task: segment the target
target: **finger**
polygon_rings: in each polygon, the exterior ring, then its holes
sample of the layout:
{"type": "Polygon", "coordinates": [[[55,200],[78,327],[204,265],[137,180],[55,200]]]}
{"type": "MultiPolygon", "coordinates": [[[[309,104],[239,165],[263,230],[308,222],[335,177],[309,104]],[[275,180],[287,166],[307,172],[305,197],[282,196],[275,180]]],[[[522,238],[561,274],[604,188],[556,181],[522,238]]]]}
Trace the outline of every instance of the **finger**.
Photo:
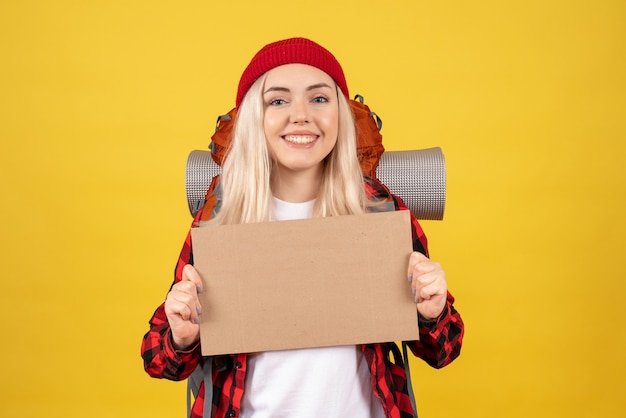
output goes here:
{"type": "Polygon", "coordinates": [[[201,293],[203,290],[203,283],[202,279],[197,271],[193,265],[188,264],[183,267],[182,281],[189,281],[193,283],[196,287],[198,293],[201,293]]]}
{"type": "Polygon", "coordinates": [[[419,252],[412,252],[410,257],[409,259],[407,275],[409,282],[411,282],[416,272],[415,271],[416,266],[424,262],[429,260],[426,256],[419,252]]]}
{"type": "Polygon", "coordinates": [[[197,301],[197,299],[185,293],[186,294],[177,294],[173,295],[172,300],[172,306],[175,306],[181,318],[189,321],[196,324],[200,324],[200,316],[202,312],[201,307],[197,301]]]}
{"type": "Polygon", "coordinates": [[[417,303],[423,299],[424,288],[428,286],[437,281],[440,276],[440,272],[436,271],[432,271],[425,273],[421,273],[415,276],[412,283],[412,292],[415,297],[415,302],[417,303]]]}
{"type": "Polygon", "coordinates": [[[197,323],[196,317],[201,314],[202,311],[200,302],[198,296],[196,285],[190,281],[180,281],[174,285],[168,296],[173,301],[184,303],[192,313],[184,318],[197,323]]]}
{"type": "Polygon", "coordinates": [[[416,293],[423,287],[431,283],[440,279],[443,281],[445,287],[445,273],[439,263],[428,260],[429,261],[422,262],[415,266],[414,271],[413,281],[412,285],[414,285],[417,290],[416,293]]]}
{"type": "Polygon", "coordinates": [[[440,264],[432,261],[424,256],[420,257],[417,256],[413,258],[411,265],[410,263],[409,278],[412,282],[417,278],[418,278],[425,274],[440,270],[442,271],[440,264]]]}
{"type": "Polygon", "coordinates": [[[197,289],[197,285],[193,282],[189,280],[181,280],[173,285],[171,290],[174,291],[183,293],[187,293],[190,295],[196,295],[198,294],[197,289]]]}
{"type": "Polygon", "coordinates": [[[420,279],[425,280],[424,277],[431,277],[426,275],[437,274],[442,274],[443,276],[443,271],[439,263],[433,262],[427,259],[420,261],[414,265],[410,278],[412,279],[412,286],[414,289],[417,285],[416,281],[420,279]]]}
{"type": "Polygon", "coordinates": [[[442,290],[438,282],[434,282],[434,283],[424,288],[423,293],[420,297],[420,301],[415,305],[418,311],[425,319],[433,319],[439,316],[445,307],[446,301],[446,292],[442,290]]]}
{"type": "Polygon", "coordinates": [[[199,274],[193,265],[187,264],[183,269],[183,275],[181,283],[180,281],[181,286],[193,286],[193,289],[189,288],[188,292],[194,296],[194,307],[197,313],[200,314],[202,310],[200,302],[198,297],[198,293],[203,293],[203,282],[199,274]]]}
{"type": "Polygon", "coordinates": [[[446,287],[441,280],[433,280],[433,281],[421,287],[417,292],[416,299],[416,303],[419,303],[425,300],[429,300],[434,297],[441,296],[446,294],[446,287]]]}
{"type": "Polygon", "coordinates": [[[170,292],[166,301],[165,307],[165,311],[168,318],[174,317],[178,317],[184,321],[190,321],[195,323],[197,320],[197,313],[194,317],[194,312],[195,308],[192,309],[189,303],[190,299],[186,299],[185,294],[178,294],[175,292],[170,292]]]}

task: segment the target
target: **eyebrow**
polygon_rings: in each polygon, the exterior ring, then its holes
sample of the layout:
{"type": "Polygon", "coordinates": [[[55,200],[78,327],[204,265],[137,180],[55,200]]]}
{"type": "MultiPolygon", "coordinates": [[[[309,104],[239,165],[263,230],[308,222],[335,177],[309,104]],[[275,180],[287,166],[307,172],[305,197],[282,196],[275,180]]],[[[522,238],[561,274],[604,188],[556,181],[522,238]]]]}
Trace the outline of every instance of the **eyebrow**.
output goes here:
{"type": "MultiPolygon", "coordinates": [[[[310,91],[322,88],[327,88],[332,89],[332,87],[326,83],[321,82],[323,83],[319,83],[311,85],[306,88],[306,91],[310,91]]],[[[266,90],[263,94],[264,94],[275,91],[286,92],[290,92],[290,88],[275,86],[277,87],[271,87],[266,90]]]]}

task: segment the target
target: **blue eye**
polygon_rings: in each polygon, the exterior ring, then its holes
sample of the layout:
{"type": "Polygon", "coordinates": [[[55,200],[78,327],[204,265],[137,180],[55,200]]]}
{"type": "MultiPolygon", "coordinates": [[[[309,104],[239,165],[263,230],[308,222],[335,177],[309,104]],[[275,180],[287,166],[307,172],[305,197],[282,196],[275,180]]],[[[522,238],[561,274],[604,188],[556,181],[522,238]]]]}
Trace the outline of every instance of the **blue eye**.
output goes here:
{"type": "Polygon", "coordinates": [[[327,98],[323,96],[318,96],[313,99],[313,102],[318,103],[324,103],[328,102],[328,98],[327,98]]]}

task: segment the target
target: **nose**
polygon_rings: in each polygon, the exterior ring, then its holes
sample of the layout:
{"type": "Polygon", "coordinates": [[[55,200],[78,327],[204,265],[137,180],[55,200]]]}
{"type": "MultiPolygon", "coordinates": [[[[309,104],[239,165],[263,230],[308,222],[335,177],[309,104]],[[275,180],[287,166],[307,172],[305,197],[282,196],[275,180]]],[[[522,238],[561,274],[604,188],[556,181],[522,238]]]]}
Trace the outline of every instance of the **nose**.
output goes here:
{"type": "Polygon", "coordinates": [[[307,104],[305,100],[294,100],[292,108],[291,119],[293,123],[305,123],[309,121],[308,108],[307,104]]]}

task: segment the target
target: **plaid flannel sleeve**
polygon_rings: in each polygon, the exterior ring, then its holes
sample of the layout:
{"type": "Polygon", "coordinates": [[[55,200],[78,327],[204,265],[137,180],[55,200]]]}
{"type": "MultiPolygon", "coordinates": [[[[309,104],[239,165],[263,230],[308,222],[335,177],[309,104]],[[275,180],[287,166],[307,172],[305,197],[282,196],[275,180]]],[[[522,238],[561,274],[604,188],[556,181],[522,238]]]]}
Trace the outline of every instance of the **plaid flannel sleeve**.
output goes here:
{"type": "Polygon", "coordinates": [[[446,305],[438,318],[430,321],[419,319],[419,328],[420,340],[411,342],[409,347],[415,356],[423,359],[426,363],[435,368],[441,368],[447,365],[459,356],[461,348],[464,331],[464,325],[460,315],[453,306],[454,300],[453,296],[448,292],[446,305]]]}
{"type": "MultiPolygon", "coordinates": [[[[446,304],[440,316],[433,320],[426,320],[419,318],[419,328],[420,340],[412,342],[409,346],[415,356],[421,358],[432,367],[441,368],[452,362],[460,353],[464,331],[464,325],[461,317],[454,307],[454,298],[448,291],[446,304]]],[[[428,256],[427,239],[416,218],[411,214],[413,234],[413,249],[428,256]]],[[[392,195],[397,210],[407,210],[406,206],[399,197],[392,195]]]]}
{"type": "MultiPolygon", "coordinates": [[[[174,380],[184,380],[191,374],[196,367],[201,357],[199,343],[187,351],[176,350],[173,346],[171,336],[171,330],[165,312],[164,303],[157,308],[149,322],[150,328],[143,338],[141,349],[145,370],[152,377],[174,380]]],[[[182,269],[187,264],[193,264],[193,257],[191,249],[191,233],[189,232],[186,238],[176,266],[174,284],[182,279],[182,269]]]]}

